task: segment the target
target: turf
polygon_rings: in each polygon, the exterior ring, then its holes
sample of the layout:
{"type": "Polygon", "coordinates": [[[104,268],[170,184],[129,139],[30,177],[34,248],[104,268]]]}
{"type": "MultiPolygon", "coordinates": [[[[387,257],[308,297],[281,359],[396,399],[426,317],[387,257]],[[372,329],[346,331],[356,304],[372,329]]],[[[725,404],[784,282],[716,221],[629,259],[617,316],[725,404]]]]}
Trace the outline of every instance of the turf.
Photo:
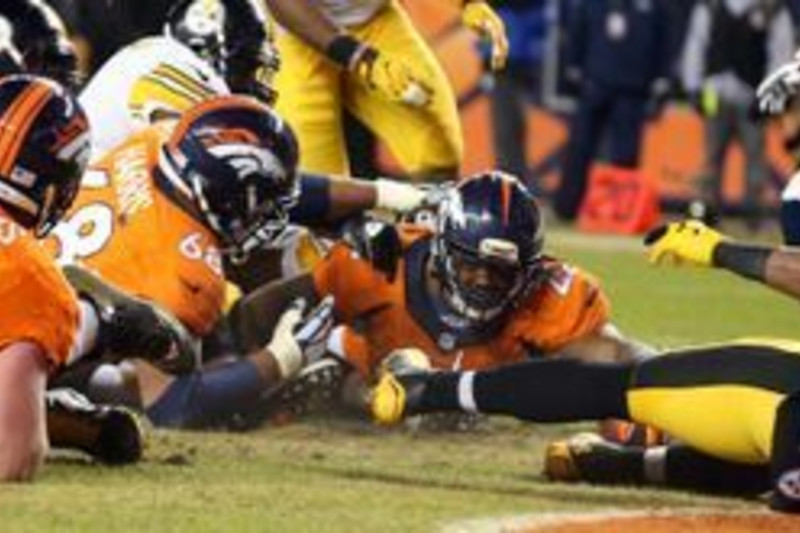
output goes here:
{"type": "MultiPolygon", "coordinates": [[[[454,522],[490,516],[543,511],[699,507],[759,509],[758,502],[716,499],[682,492],[603,488],[549,484],[539,477],[543,447],[548,439],[575,431],[575,426],[546,428],[499,419],[480,432],[467,434],[419,435],[406,431],[380,431],[361,423],[315,420],[243,434],[154,432],[143,464],[125,468],[103,468],[70,456],[54,458],[34,485],[0,487],[0,530],[5,531],[322,531],[326,533],[364,531],[432,531],[454,522]]],[[[750,335],[789,337],[796,331],[796,303],[723,273],[649,268],[634,240],[591,238],[557,230],[551,240],[551,250],[599,275],[613,302],[614,320],[628,333],[660,346],[714,341],[750,335]]]]}

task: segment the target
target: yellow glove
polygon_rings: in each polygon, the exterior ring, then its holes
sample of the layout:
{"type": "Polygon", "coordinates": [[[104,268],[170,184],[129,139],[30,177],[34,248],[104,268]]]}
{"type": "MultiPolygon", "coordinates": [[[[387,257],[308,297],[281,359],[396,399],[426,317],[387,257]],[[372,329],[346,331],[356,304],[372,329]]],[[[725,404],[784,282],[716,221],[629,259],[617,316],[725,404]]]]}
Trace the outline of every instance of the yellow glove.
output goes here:
{"type": "Polygon", "coordinates": [[[697,220],[689,220],[670,224],[654,229],[645,238],[645,244],[648,248],[648,258],[651,263],[656,264],[671,258],[676,263],[707,267],[712,265],[714,249],[726,237],[697,220]]]}
{"type": "Polygon", "coordinates": [[[391,102],[396,102],[415,107],[425,107],[432,99],[432,83],[427,82],[428,74],[412,67],[401,60],[392,58],[350,35],[344,34],[336,37],[326,46],[325,52],[328,58],[355,75],[370,90],[391,102]]]}
{"type": "Polygon", "coordinates": [[[498,70],[504,67],[508,54],[509,45],[506,35],[505,25],[502,20],[490,6],[484,0],[467,0],[462,12],[462,23],[482,37],[489,40],[492,46],[491,64],[492,70],[498,70]]]}
{"type": "Polygon", "coordinates": [[[415,107],[424,107],[432,100],[432,85],[425,82],[423,74],[412,70],[410,66],[370,47],[366,47],[351,66],[351,70],[365,83],[367,87],[389,101],[396,102],[415,107]]]}

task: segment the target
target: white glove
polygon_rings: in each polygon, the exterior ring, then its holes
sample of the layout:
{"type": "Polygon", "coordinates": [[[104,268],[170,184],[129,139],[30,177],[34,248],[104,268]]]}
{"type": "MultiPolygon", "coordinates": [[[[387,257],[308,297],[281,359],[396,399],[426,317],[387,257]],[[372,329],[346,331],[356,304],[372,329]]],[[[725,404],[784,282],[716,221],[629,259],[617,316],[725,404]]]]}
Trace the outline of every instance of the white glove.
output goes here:
{"type": "Polygon", "coordinates": [[[452,186],[451,182],[440,184],[430,184],[422,183],[414,184],[402,182],[386,178],[380,178],[375,181],[376,195],[376,208],[389,210],[399,214],[405,214],[426,208],[431,209],[436,208],[444,197],[447,190],[452,186]]]}
{"type": "Polygon", "coordinates": [[[412,184],[397,181],[385,178],[380,178],[375,181],[376,197],[376,208],[381,209],[385,209],[397,213],[404,213],[418,209],[422,205],[426,198],[428,193],[421,188],[412,184]]]}
{"type": "Polygon", "coordinates": [[[328,335],[332,326],[333,316],[333,297],[329,296],[324,299],[303,319],[303,312],[307,304],[304,299],[294,300],[282,314],[276,326],[271,339],[266,348],[274,357],[284,379],[294,376],[303,366],[306,362],[305,354],[320,356],[319,351],[324,351],[328,335]]]}
{"type": "Polygon", "coordinates": [[[800,92],[800,59],[796,58],[784,64],[766,77],[759,86],[756,93],[759,112],[766,115],[777,115],[786,111],[791,99],[800,92]]]}

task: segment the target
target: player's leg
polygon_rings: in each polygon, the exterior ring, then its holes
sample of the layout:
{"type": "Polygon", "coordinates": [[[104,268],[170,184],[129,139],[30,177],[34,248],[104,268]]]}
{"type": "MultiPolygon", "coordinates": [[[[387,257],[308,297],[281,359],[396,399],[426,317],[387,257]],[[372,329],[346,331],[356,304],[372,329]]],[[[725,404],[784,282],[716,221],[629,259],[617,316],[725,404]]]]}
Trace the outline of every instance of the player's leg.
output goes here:
{"type": "Polygon", "coordinates": [[[426,107],[418,108],[385,101],[354,81],[346,82],[345,102],[349,110],[384,141],[407,173],[424,178],[437,177],[452,178],[457,176],[463,155],[463,142],[455,96],[445,75],[435,56],[414,27],[406,13],[394,4],[390,4],[376,18],[365,25],[354,30],[356,37],[365,41],[377,49],[425,71],[433,92],[432,100],[426,107]]]}
{"type": "Polygon", "coordinates": [[[26,481],[31,479],[43,461],[48,447],[45,422],[44,399],[48,364],[42,351],[38,346],[30,343],[14,343],[5,347],[0,353],[0,481],[26,481]]]}
{"type": "Polygon", "coordinates": [[[800,388],[800,357],[792,347],[775,343],[743,341],[721,345],[712,345],[667,353],[638,364],[628,391],[628,408],[632,419],[655,427],[697,450],[717,458],[744,464],[765,464],[769,461],[775,412],[786,393],[782,391],[800,388]]]}
{"type": "Polygon", "coordinates": [[[551,442],[545,451],[544,472],[549,480],[572,482],[580,481],[608,485],[650,485],[686,489],[718,494],[757,495],[769,491],[769,473],[767,465],[750,465],[723,460],[700,452],[683,444],[673,444],[650,447],[626,446],[611,442],[594,433],[581,433],[567,439],[551,442]]]}
{"type": "Polygon", "coordinates": [[[299,168],[309,172],[334,175],[349,175],[345,143],[342,128],[341,75],[339,67],[289,32],[283,31],[277,36],[276,44],[281,53],[283,66],[276,76],[275,85],[278,95],[276,110],[292,127],[297,137],[300,150],[299,168]]]}
{"type": "Polygon", "coordinates": [[[403,416],[428,412],[451,411],[479,412],[486,414],[504,414],[536,422],[562,422],[611,418],[628,418],[626,392],[633,368],[633,364],[595,364],[569,360],[545,360],[505,366],[492,370],[477,372],[447,372],[400,374],[385,374],[373,392],[371,407],[377,422],[393,424],[403,416]]]}

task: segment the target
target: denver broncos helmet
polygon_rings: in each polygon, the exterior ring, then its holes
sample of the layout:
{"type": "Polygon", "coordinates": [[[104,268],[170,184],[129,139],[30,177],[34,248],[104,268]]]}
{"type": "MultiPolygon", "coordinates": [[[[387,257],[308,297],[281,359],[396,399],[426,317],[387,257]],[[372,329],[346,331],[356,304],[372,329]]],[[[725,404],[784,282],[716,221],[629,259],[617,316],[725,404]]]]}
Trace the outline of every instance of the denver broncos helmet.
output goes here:
{"type": "Polygon", "coordinates": [[[222,251],[234,260],[243,258],[256,247],[273,243],[282,235],[288,222],[288,210],[296,201],[299,188],[296,173],[299,150],[291,128],[267,107],[256,100],[245,96],[221,96],[204,102],[184,113],[163,149],[159,168],[181,195],[189,199],[196,216],[219,237],[223,246],[222,251]]]}
{"type": "Polygon", "coordinates": [[[450,190],[441,203],[437,215],[437,230],[432,242],[432,254],[436,274],[442,284],[445,301],[456,312],[474,324],[486,323],[499,317],[512,307],[542,279],[543,222],[541,214],[534,199],[518,179],[508,174],[495,171],[477,175],[463,180],[450,190]]]}
{"type": "Polygon", "coordinates": [[[75,98],[54,81],[30,75],[19,74],[0,77],[0,205],[17,223],[32,230],[37,237],[43,237],[56,224],[73,202],[79,188],[81,177],[89,160],[90,144],[89,124],[84,112],[75,98]]]}

